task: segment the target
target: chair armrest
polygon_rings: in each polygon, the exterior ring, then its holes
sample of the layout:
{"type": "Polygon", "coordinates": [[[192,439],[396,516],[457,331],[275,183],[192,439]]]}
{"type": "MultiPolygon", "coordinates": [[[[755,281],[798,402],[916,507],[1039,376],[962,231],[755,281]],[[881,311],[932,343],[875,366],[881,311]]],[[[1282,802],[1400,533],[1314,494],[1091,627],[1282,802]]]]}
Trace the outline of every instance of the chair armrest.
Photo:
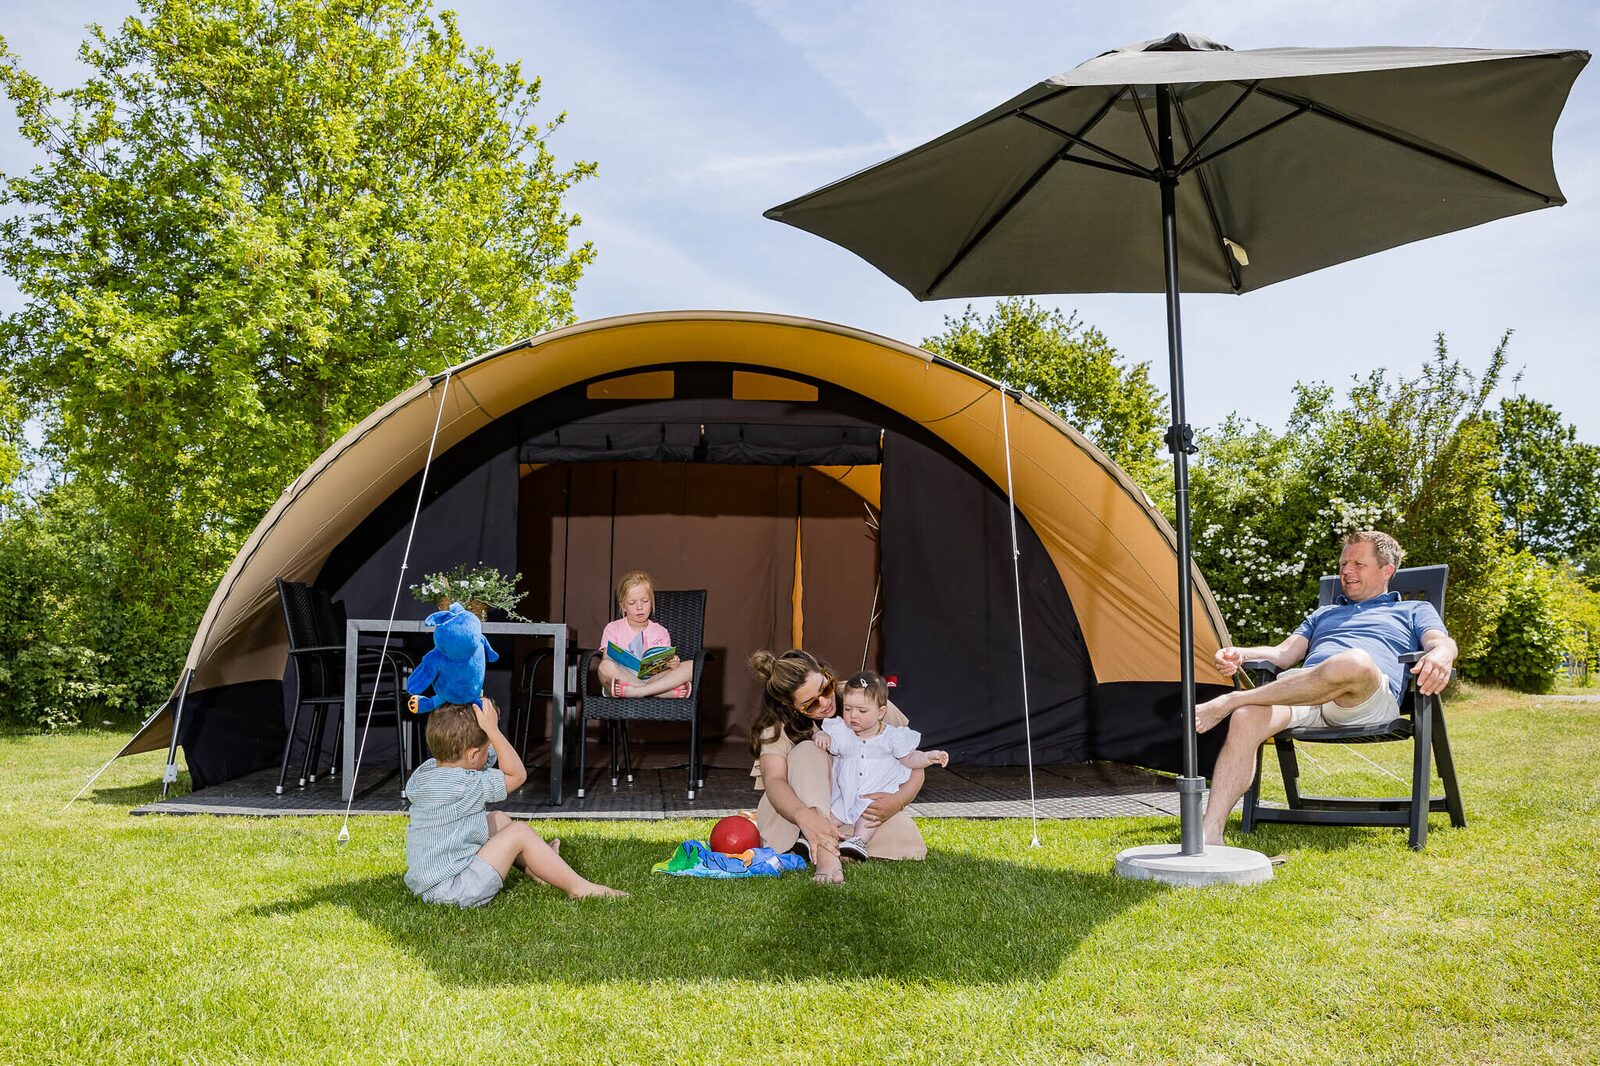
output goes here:
{"type": "Polygon", "coordinates": [[[1248,660],[1240,663],[1240,668],[1249,671],[1253,674],[1263,674],[1274,677],[1280,672],[1280,668],[1275,663],[1265,660],[1248,660]]]}
{"type": "Polygon", "coordinates": [[[1398,661],[1402,664],[1413,664],[1421,659],[1427,652],[1418,650],[1398,655],[1398,661]]]}

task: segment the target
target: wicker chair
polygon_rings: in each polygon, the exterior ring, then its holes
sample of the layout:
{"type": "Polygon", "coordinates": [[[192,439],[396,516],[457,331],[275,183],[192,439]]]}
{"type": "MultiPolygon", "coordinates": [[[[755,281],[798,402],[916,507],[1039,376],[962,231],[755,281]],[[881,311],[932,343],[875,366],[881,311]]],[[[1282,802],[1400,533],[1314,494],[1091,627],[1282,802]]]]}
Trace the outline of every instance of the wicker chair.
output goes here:
{"type": "MultiPolygon", "coordinates": [[[[578,798],[585,796],[585,725],[588,720],[606,721],[611,727],[612,787],[618,786],[619,770],[625,768],[628,781],[632,782],[631,753],[628,749],[626,726],[628,721],[683,721],[689,723],[688,798],[693,801],[698,788],[703,786],[698,713],[702,692],[702,672],[707,657],[703,641],[706,589],[679,591],[658,591],[655,597],[653,618],[669,630],[680,659],[693,664],[691,692],[688,698],[634,697],[617,698],[592,692],[584,695],[578,709],[576,734],[578,753],[578,798]],[[622,746],[623,760],[618,760],[619,738],[622,746]]],[[[596,669],[604,648],[587,653],[579,678],[584,683],[596,669]]]]}
{"type": "MultiPolygon", "coordinates": [[[[329,777],[337,773],[341,751],[345,656],[345,617],[341,606],[333,603],[327,594],[307,584],[276,579],[288,635],[289,653],[295,669],[297,698],[291,714],[276,793],[282,795],[295,745],[301,707],[311,707],[310,725],[302,751],[298,787],[316,780],[328,710],[332,708],[336,729],[329,777]]],[[[393,721],[399,752],[402,795],[410,761],[412,745],[410,715],[403,708],[405,697],[403,680],[412,663],[399,651],[364,648],[358,652],[358,717],[371,705],[374,720],[393,721]]]]}

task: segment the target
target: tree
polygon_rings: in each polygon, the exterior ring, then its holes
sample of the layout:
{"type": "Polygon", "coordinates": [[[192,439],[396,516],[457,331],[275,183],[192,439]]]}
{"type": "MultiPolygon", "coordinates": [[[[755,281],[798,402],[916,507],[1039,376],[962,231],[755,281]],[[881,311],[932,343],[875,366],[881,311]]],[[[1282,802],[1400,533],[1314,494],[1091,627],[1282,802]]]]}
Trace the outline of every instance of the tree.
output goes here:
{"type": "Polygon", "coordinates": [[[487,348],[571,320],[571,293],[594,249],[568,243],[578,219],[562,210],[563,197],[593,166],[558,167],[545,142],[563,120],[534,121],[540,85],[463,41],[451,14],[430,15],[427,0],[142,0],[139,14],[110,31],[94,25],[80,54],[90,73],[83,86],[57,92],[27,73],[0,40],[0,81],[45,163],[0,182],[0,262],[21,293],[23,307],[0,323],[6,378],[43,430],[42,460],[91,518],[73,525],[104,530],[109,595],[118,610],[156,627],[127,633],[131,646],[101,646],[118,663],[150,658],[149,639],[165,652],[144,688],[154,698],[177,671],[170,654],[240,541],[295,473],[361,417],[417,377],[487,348]]]}
{"type": "Polygon", "coordinates": [[[1600,448],[1577,441],[1576,432],[1551,405],[1521,395],[1503,399],[1493,419],[1497,435],[1500,471],[1495,484],[1495,496],[1505,514],[1505,523],[1514,550],[1530,552],[1551,563],[1566,559],[1584,559],[1600,554],[1600,448]]]}
{"type": "Polygon", "coordinates": [[[1128,365],[1100,331],[1022,297],[1001,300],[988,318],[982,318],[969,306],[959,318],[946,316],[944,333],[924,340],[922,347],[1028,393],[1080,431],[1132,477],[1146,493],[1158,499],[1171,495],[1160,456],[1163,395],[1150,383],[1147,363],[1128,365]]]}
{"type": "Polygon", "coordinates": [[[1343,533],[1372,526],[1394,533],[1414,564],[1447,563],[1451,568],[1446,620],[1466,656],[1481,650],[1493,631],[1505,598],[1501,572],[1504,543],[1492,490],[1497,469],[1494,429],[1483,411],[1504,367],[1509,334],[1495,350],[1484,373],[1476,376],[1451,357],[1441,334],[1433,358],[1414,379],[1380,370],[1354,383],[1341,403],[1328,385],[1296,385],[1296,403],[1283,435],[1233,417],[1214,433],[1205,434],[1192,474],[1196,556],[1222,606],[1236,642],[1276,642],[1317,600],[1317,576],[1332,569],[1343,533]]]}

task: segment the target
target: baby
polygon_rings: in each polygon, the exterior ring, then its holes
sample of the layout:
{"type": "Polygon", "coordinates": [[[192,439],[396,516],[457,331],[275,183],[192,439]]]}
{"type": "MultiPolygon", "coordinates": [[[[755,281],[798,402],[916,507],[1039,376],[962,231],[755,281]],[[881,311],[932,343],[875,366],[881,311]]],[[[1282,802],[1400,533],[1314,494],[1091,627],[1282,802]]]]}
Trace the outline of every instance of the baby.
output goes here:
{"type": "MultiPolygon", "coordinates": [[[[946,751],[919,751],[920,733],[908,727],[887,725],[888,688],[884,678],[872,672],[860,672],[844,682],[842,716],[822,719],[821,732],[812,737],[817,747],[834,755],[830,810],[839,829],[852,834],[839,844],[839,855],[861,860],[868,858],[868,845],[877,827],[864,821],[863,815],[870,803],[869,794],[896,791],[911,775],[912,770],[934,765],[947,766],[949,759],[946,751]]],[[[843,881],[842,870],[819,866],[814,879],[828,884],[843,881]]]]}

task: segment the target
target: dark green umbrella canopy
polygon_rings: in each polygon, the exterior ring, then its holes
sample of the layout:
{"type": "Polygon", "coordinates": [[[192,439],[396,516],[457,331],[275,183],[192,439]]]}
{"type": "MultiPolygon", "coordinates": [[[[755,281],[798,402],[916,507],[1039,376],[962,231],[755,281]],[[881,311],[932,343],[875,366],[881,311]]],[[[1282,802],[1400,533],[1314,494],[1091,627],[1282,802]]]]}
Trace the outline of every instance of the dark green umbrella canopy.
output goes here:
{"type": "Polygon", "coordinates": [[[1416,240],[1563,202],[1550,155],[1554,124],[1589,53],[1575,50],[1529,51],[1393,47],[1232,51],[1195,35],[1179,35],[1105,53],[1062,75],[1046,79],[984,115],[914,150],[774,208],[765,214],[853,250],[921,299],[1039,293],[1163,291],[1164,279],[1154,85],[1171,86],[1178,183],[1176,221],[1182,291],[1243,292],[1416,240]]]}

